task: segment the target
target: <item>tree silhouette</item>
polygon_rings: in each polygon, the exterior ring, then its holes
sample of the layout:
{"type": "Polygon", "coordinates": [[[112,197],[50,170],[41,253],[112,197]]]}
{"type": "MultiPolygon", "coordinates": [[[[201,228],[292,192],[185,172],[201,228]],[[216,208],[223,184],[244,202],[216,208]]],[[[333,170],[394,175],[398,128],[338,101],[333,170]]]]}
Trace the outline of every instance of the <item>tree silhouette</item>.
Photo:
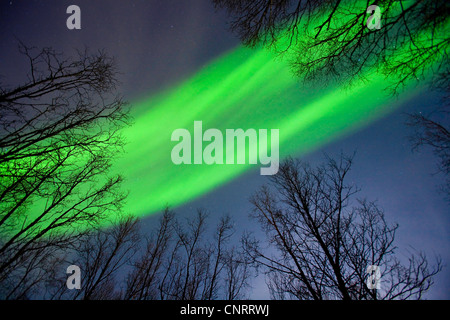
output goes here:
{"type": "MultiPolygon", "coordinates": [[[[430,89],[445,92],[444,108],[436,113],[444,117],[448,115],[448,95],[450,91],[448,50],[450,42],[447,23],[450,10],[450,2],[443,0],[423,0],[401,1],[392,0],[372,1],[347,1],[337,0],[325,1],[303,0],[213,0],[216,6],[228,10],[231,29],[236,32],[244,44],[253,47],[260,45],[266,46],[281,54],[289,52],[288,56],[297,75],[304,77],[306,84],[310,82],[325,85],[335,81],[351,85],[354,79],[366,79],[365,72],[371,70],[385,76],[387,88],[394,94],[400,92],[408,82],[427,81],[430,89]],[[367,25],[368,19],[374,10],[367,10],[373,4],[381,9],[380,29],[370,30],[367,25]]],[[[430,146],[439,159],[438,171],[445,174],[447,180],[442,189],[449,199],[450,183],[448,177],[448,126],[437,117],[414,114],[409,117],[408,124],[416,129],[412,139],[413,149],[417,150],[419,146],[430,146]]]]}
{"type": "Polygon", "coordinates": [[[76,245],[72,248],[70,252],[66,252],[65,259],[59,263],[60,269],[60,273],[51,276],[47,284],[48,299],[100,300],[116,300],[121,298],[121,293],[118,284],[120,280],[118,273],[128,264],[137,252],[140,239],[138,219],[124,216],[120,218],[109,228],[103,228],[96,230],[91,230],[85,233],[76,241],[76,245]],[[81,268],[81,289],[77,290],[68,290],[66,286],[67,275],[61,271],[63,265],[70,265],[75,264],[81,268]]]}
{"type": "Polygon", "coordinates": [[[263,187],[252,199],[254,215],[265,232],[269,246],[268,250],[262,249],[262,243],[250,235],[246,235],[243,240],[245,251],[256,266],[263,269],[268,277],[271,296],[276,299],[311,299],[315,300],[336,299],[350,300],[401,299],[420,299],[433,283],[432,277],[442,269],[439,258],[436,265],[430,268],[426,257],[422,254],[412,255],[405,264],[395,256],[394,245],[396,225],[391,226],[386,222],[384,213],[376,203],[365,200],[354,201],[355,194],[359,191],[353,184],[348,184],[346,180],[352,164],[352,158],[342,156],[337,160],[329,158],[326,164],[313,168],[305,163],[290,159],[283,163],[278,174],[271,177],[271,185],[263,187]],[[377,290],[367,284],[370,276],[367,269],[371,266],[376,266],[381,273],[381,288],[377,290]]]}
{"type": "Polygon", "coordinates": [[[2,299],[120,299],[146,300],[151,299],[237,299],[246,295],[251,272],[238,247],[230,245],[233,228],[231,218],[225,217],[221,220],[211,238],[207,234],[207,214],[202,211],[182,224],[169,209],[163,213],[160,224],[154,233],[141,234],[138,221],[127,216],[121,209],[126,195],[120,188],[121,176],[110,176],[109,169],[124,143],[119,130],[130,122],[125,103],[120,96],[113,96],[117,83],[115,61],[103,52],[90,54],[86,51],[78,52],[76,58],[67,58],[46,47],[40,51],[21,45],[20,50],[29,63],[30,68],[27,81],[13,88],[3,85],[0,89],[0,295],[2,299]],[[73,263],[81,268],[81,290],[68,290],[66,268],[73,263]]]}
{"type": "Polygon", "coordinates": [[[29,72],[25,83],[12,88],[2,84],[0,91],[0,275],[1,296],[11,298],[25,297],[31,289],[21,290],[17,287],[26,288],[28,283],[35,288],[44,273],[44,266],[53,264],[54,259],[59,259],[57,252],[72,245],[80,236],[87,226],[96,227],[112,210],[119,212],[125,195],[119,188],[122,178],[118,176],[109,176],[108,171],[114,158],[124,144],[118,130],[129,122],[124,102],[120,96],[112,96],[117,84],[115,62],[102,51],[91,55],[86,51],[78,52],[76,58],[67,58],[49,48],[39,50],[22,45],[18,48],[29,64],[29,72]]]}
{"type": "Polygon", "coordinates": [[[206,300],[223,299],[234,300],[246,297],[248,293],[249,280],[253,273],[241,250],[235,244],[231,244],[231,237],[234,233],[232,220],[227,216],[221,217],[213,234],[207,234],[207,214],[200,209],[195,215],[182,223],[175,216],[173,211],[166,209],[160,216],[158,225],[152,230],[140,230],[141,221],[124,216],[110,228],[95,230],[85,233],[70,250],[66,250],[45,280],[45,293],[39,293],[46,299],[103,300],[206,300]],[[81,290],[69,290],[66,285],[67,276],[63,270],[73,263],[81,268],[81,290]]]}
{"type": "Polygon", "coordinates": [[[442,173],[446,180],[442,186],[442,190],[449,202],[450,200],[450,130],[444,119],[449,116],[448,105],[441,111],[437,111],[427,116],[421,113],[409,114],[407,124],[413,128],[414,132],[410,137],[411,142],[414,150],[418,150],[423,147],[430,147],[437,158],[439,159],[437,169],[437,173],[442,173]]]}
{"type": "Polygon", "coordinates": [[[145,252],[132,265],[133,267],[128,276],[124,299],[137,300],[203,300],[226,299],[233,300],[245,297],[249,284],[249,279],[252,273],[240,250],[229,243],[234,232],[231,219],[227,216],[221,218],[212,236],[207,234],[207,214],[200,209],[195,216],[182,223],[174,217],[174,213],[167,209],[161,217],[159,226],[151,236],[147,238],[145,252]]]}
{"type": "Polygon", "coordinates": [[[306,80],[317,80],[321,83],[327,83],[334,80],[349,82],[354,79],[364,77],[362,71],[374,68],[392,81],[391,88],[395,94],[409,80],[423,80],[428,73],[433,75],[431,82],[432,87],[449,90],[449,66],[447,53],[449,42],[448,32],[445,31],[450,5],[448,1],[420,0],[407,1],[383,0],[374,2],[333,0],[329,1],[299,0],[213,0],[218,8],[225,8],[231,16],[231,29],[238,34],[244,44],[251,46],[266,45],[280,52],[290,49],[292,63],[297,74],[304,76],[306,80]],[[380,29],[370,30],[367,26],[367,20],[373,11],[368,9],[370,5],[378,5],[381,11],[381,22],[380,29]]]}

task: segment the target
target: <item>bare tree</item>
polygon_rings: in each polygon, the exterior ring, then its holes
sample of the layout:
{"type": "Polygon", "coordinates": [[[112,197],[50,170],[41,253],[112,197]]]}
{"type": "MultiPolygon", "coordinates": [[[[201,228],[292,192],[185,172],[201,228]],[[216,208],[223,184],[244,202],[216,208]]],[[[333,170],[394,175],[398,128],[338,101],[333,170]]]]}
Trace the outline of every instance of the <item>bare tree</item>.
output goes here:
{"type": "Polygon", "coordinates": [[[271,178],[272,185],[263,187],[252,199],[254,210],[254,217],[258,220],[266,234],[269,248],[265,251],[260,242],[248,235],[242,239],[245,250],[256,266],[263,269],[267,274],[272,297],[280,299],[312,299],[316,300],[335,299],[351,300],[398,299],[420,298],[432,286],[432,277],[442,269],[439,259],[436,265],[430,268],[425,256],[421,254],[414,255],[404,264],[395,256],[394,245],[396,225],[391,226],[386,222],[384,213],[376,203],[363,200],[355,201],[354,197],[358,190],[353,184],[347,184],[346,179],[352,163],[352,158],[342,156],[338,161],[328,158],[326,164],[313,168],[302,162],[290,159],[283,163],[278,174],[271,178]],[[367,272],[369,266],[376,266],[381,273],[381,288],[375,290],[367,283],[371,274],[367,272]]]}
{"type": "Polygon", "coordinates": [[[280,52],[290,49],[293,65],[297,73],[304,76],[306,80],[319,80],[322,84],[333,80],[348,81],[357,78],[363,77],[363,71],[375,68],[391,80],[391,89],[395,92],[410,80],[421,80],[432,74],[432,86],[449,90],[448,50],[449,40],[446,23],[450,9],[449,1],[419,0],[406,2],[393,0],[369,1],[350,1],[334,0],[326,1],[304,0],[213,0],[217,7],[227,9],[231,17],[231,27],[246,45],[255,46],[261,44],[269,46],[280,52]],[[380,29],[368,30],[367,21],[373,10],[367,10],[372,5],[378,5],[381,11],[381,20],[380,29]]]}
{"type": "Polygon", "coordinates": [[[250,286],[249,280],[252,276],[252,272],[250,269],[250,263],[247,258],[245,254],[241,250],[237,250],[234,246],[224,255],[224,268],[226,273],[224,283],[226,285],[225,294],[222,299],[231,300],[239,300],[246,299],[249,295],[248,289],[250,286]]]}
{"type": "MultiPolygon", "coordinates": [[[[117,86],[115,61],[102,52],[90,54],[86,51],[78,52],[76,58],[67,58],[51,49],[45,48],[40,51],[21,45],[20,50],[29,64],[28,79],[22,84],[13,88],[2,84],[0,93],[0,283],[34,283],[38,278],[30,269],[43,255],[48,257],[47,262],[53,259],[57,250],[71,246],[81,232],[90,226],[94,227],[105,218],[110,210],[120,212],[122,200],[127,196],[118,188],[122,178],[108,174],[113,158],[120,152],[123,142],[119,132],[120,128],[129,122],[124,102],[120,96],[111,96],[117,86]],[[16,279],[18,268],[25,271],[16,279]]],[[[3,292],[4,297],[13,297],[7,292],[3,292]]]]}
{"type": "Polygon", "coordinates": [[[213,237],[214,241],[210,248],[206,250],[208,257],[207,274],[204,281],[203,289],[202,300],[210,300],[218,298],[218,291],[220,283],[219,278],[226,265],[225,254],[227,253],[226,245],[234,233],[230,216],[223,216],[220,220],[213,237]]]}
{"type": "MultiPolygon", "coordinates": [[[[161,277],[164,272],[163,264],[171,244],[173,232],[174,213],[167,208],[161,217],[159,226],[154,237],[153,235],[146,239],[146,248],[144,252],[137,261],[132,263],[133,267],[127,277],[127,282],[124,295],[124,299],[129,300],[154,300],[160,297],[159,293],[161,277]]],[[[172,250],[177,251],[177,245],[172,250]]]]}
{"type": "Polygon", "coordinates": [[[1,280],[0,293],[1,298],[7,300],[13,299],[18,300],[30,299],[33,297],[41,296],[46,291],[48,282],[56,274],[60,275],[64,272],[56,267],[63,262],[64,254],[59,246],[48,246],[46,242],[33,244],[32,250],[28,250],[23,256],[12,264],[8,275],[4,275],[1,280]]]}
{"type": "Polygon", "coordinates": [[[121,217],[108,228],[101,228],[88,231],[77,241],[76,245],[65,260],[65,263],[59,263],[60,273],[48,284],[49,288],[49,298],[54,299],[102,300],[120,299],[120,289],[118,285],[120,278],[118,274],[125,265],[129,263],[138,250],[140,238],[138,231],[138,222],[135,218],[129,217],[121,217]],[[64,272],[63,266],[67,266],[73,264],[79,266],[81,270],[81,289],[77,290],[69,290],[66,285],[67,276],[64,272]]]}
{"type": "Polygon", "coordinates": [[[252,274],[248,264],[243,258],[243,253],[234,246],[230,246],[231,239],[234,233],[231,219],[227,215],[221,218],[211,238],[207,234],[207,214],[200,209],[196,215],[188,219],[183,223],[174,218],[174,213],[167,209],[161,217],[159,226],[147,240],[145,253],[132,264],[132,269],[128,275],[124,298],[135,300],[196,300],[235,299],[244,296],[249,285],[249,280],[252,274]]]}
{"type": "Polygon", "coordinates": [[[437,169],[437,173],[442,173],[446,179],[445,183],[442,187],[442,191],[450,202],[450,129],[449,129],[445,119],[450,113],[448,110],[444,109],[444,110],[435,112],[429,115],[425,115],[422,113],[409,114],[407,124],[412,127],[414,131],[410,138],[414,152],[423,147],[430,147],[437,158],[439,159],[437,169]]]}

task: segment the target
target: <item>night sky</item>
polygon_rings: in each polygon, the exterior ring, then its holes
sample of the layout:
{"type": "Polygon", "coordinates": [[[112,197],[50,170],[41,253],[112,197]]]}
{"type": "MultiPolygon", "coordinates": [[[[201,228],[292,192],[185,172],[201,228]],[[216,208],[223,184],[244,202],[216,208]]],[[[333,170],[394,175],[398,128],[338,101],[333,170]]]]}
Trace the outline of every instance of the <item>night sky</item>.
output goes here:
{"type": "MultiPolygon", "coordinates": [[[[2,32],[0,40],[0,81],[14,86],[25,79],[27,68],[26,60],[18,54],[18,40],[30,46],[51,47],[69,56],[74,54],[74,49],[87,47],[91,50],[104,49],[116,59],[121,73],[119,90],[131,103],[141,98],[150,96],[185,80],[211,61],[239,45],[239,39],[228,29],[226,12],[215,10],[211,2],[207,0],[154,0],[128,1],[108,0],[86,1],[43,1],[25,0],[19,1],[1,0],[0,5],[0,28],[2,32]],[[76,3],[81,9],[82,30],[67,30],[66,25],[66,7],[76,3]]],[[[428,113],[441,104],[440,95],[427,92],[402,105],[390,114],[357,131],[340,138],[301,157],[315,165],[323,161],[323,154],[337,155],[341,152],[352,154],[356,149],[356,156],[349,180],[354,181],[362,190],[360,197],[376,200],[385,211],[388,222],[400,224],[396,241],[399,256],[415,249],[425,252],[432,263],[434,255],[441,255],[445,267],[443,271],[435,277],[435,284],[426,298],[450,299],[450,273],[447,265],[450,261],[449,242],[449,216],[448,203],[438,191],[438,185],[444,182],[441,176],[435,174],[437,160],[427,148],[412,153],[408,137],[412,132],[405,124],[407,118],[405,114],[417,111],[428,113]]],[[[206,208],[214,219],[228,212],[237,222],[238,229],[255,230],[255,224],[247,217],[251,209],[248,199],[261,185],[267,182],[267,177],[261,176],[258,169],[249,171],[236,179],[192,201],[174,209],[181,215],[186,216],[194,212],[195,208],[206,208]]],[[[252,298],[269,298],[263,278],[252,283],[254,288],[252,298]]],[[[145,219],[145,226],[150,228],[156,220],[154,216],[145,219]]]]}

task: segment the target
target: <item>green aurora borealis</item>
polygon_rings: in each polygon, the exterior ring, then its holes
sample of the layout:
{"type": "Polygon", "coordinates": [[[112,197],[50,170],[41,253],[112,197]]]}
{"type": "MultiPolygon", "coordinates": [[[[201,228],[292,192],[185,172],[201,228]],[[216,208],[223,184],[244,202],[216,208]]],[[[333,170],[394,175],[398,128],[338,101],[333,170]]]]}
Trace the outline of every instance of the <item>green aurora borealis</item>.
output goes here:
{"type": "MultiPolygon", "coordinates": [[[[248,170],[259,170],[260,165],[194,165],[174,165],[171,160],[171,150],[177,143],[171,141],[171,134],[177,128],[187,128],[192,134],[194,121],[202,120],[204,129],[217,128],[223,132],[227,129],[280,129],[280,158],[290,155],[300,155],[313,150],[367,124],[393,110],[402,102],[390,98],[384,93],[385,82],[382,76],[372,76],[369,83],[358,82],[349,90],[336,87],[313,90],[302,90],[299,80],[294,77],[287,63],[274,58],[271,53],[263,49],[256,51],[244,48],[238,48],[210,64],[190,79],[166,92],[135,104],[136,112],[135,124],[124,132],[127,139],[126,154],[116,164],[116,171],[126,177],[125,188],[130,191],[126,207],[135,215],[141,216],[159,211],[167,205],[178,206],[206,193],[230,181],[248,170]]],[[[412,89],[408,94],[403,94],[402,99],[407,99],[419,92],[412,89]]]]}
{"type": "MultiPolygon", "coordinates": [[[[288,62],[290,53],[279,56],[265,48],[253,49],[238,47],[211,62],[190,78],[157,95],[133,103],[135,122],[133,126],[125,130],[124,134],[128,142],[125,154],[115,165],[114,172],[122,174],[126,179],[123,187],[129,191],[126,210],[136,216],[143,216],[160,211],[167,205],[176,207],[205,194],[231,181],[249,170],[259,171],[260,165],[219,164],[209,165],[174,165],[171,160],[171,150],[178,143],[170,141],[173,130],[180,128],[188,129],[193,136],[193,121],[203,121],[203,131],[215,127],[223,132],[228,129],[279,129],[279,142],[280,160],[289,155],[298,156],[314,150],[358,129],[391,112],[408,100],[421,93],[422,89],[412,84],[405,88],[400,97],[392,98],[386,91],[386,78],[375,70],[365,71],[364,80],[356,80],[350,88],[334,85],[315,89],[303,87],[299,78],[294,75],[288,62]]],[[[408,47],[398,48],[398,57],[408,53],[408,47]]],[[[427,44],[430,38],[426,33],[420,35],[420,40],[427,44]]],[[[337,23],[344,23],[346,19],[340,19],[337,23]]]]}
{"type": "MultiPolygon", "coordinates": [[[[134,216],[141,217],[159,212],[168,205],[173,208],[184,204],[208,193],[249,171],[259,172],[261,164],[176,165],[171,162],[171,149],[178,143],[170,141],[173,131],[180,128],[188,129],[193,136],[194,121],[203,121],[203,131],[214,127],[224,133],[226,129],[268,129],[279,129],[279,143],[280,161],[287,156],[302,156],[365,126],[393,111],[406,101],[422,93],[424,88],[409,84],[399,97],[393,97],[386,93],[386,77],[375,70],[364,70],[364,80],[355,80],[350,87],[335,84],[324,87],[304,87],[301,80],[292,71],[289,61],[290,53],[280,56],[265,48],[252,49],[240,46],[215,59],[189,78],[157,94],[132,102],[133,125],[124,129],[123,134],[127,143],[124,154],[113,164],[112,173],[124,176],[123,190],[129,192],[124,211],[134,216]]],[[[409,51],[406,46],[398,49],[399,57],[409,51]]],[[[429,41],[427,34],[420,34],[423,41],[429,41]]]]}
{"type": "MultiPolygon", "coordinates": [[[[203,121],[203,129],[216,128],[223,132],[227,129],[279,129],[279,144],[280,160],[288,155],[299,156],[319,148],[324,145],[364,126],[394,110],[403,103],[422,92],[420,88],[410,85],[404,89],[400,97],[393,98],[386,93],[386,78],[375,70],[365,71],[364,80],[356,80],[350,88],[334,85],[315,89],[302,87],[301,80],[293,74],[289,62],[291,53],[287,51],[282,57],[265,48],[253,49],[238,47],[212,62],[190,78],[162,93],[134,103],[136,123],[124,132],[128,142],[124,157],[116,163],[115,172],[123,174],[126,179],[124,186],[129,192],[126,209],[136,216],[142,216],[157,212],[167,206],[176,207],[207,193],[250,170],[259,170],[260,165],[217,164],[211,165],[174,165],[171,160],[171,150],[178,143],[170,141],[173,130],[180,128],[188,129],[193,136],[193,121],[203,121]]],[[[408,53],[408,45],[397,49],[397,58],[408,53]]],[[[429,34],[419,34],[422,43],[430,43],[429,34]]],[[[339,17],[334,23],[345,23],[347,17],[339,17]]],[[[283,45],[284,38],[280,37],[279,44],[283,45]]],[[[365,3],[361,2],[362,11],[365,3]]]]}

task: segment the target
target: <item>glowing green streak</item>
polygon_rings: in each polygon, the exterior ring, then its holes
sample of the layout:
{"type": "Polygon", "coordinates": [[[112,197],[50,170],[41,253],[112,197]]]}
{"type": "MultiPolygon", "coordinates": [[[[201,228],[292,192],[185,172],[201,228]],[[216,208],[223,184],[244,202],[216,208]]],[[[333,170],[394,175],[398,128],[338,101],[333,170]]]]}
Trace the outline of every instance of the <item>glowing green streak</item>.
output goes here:
{"type": "MultiPolygon", "coordinates": [[[[280,154],[284,156],[294,153],[304,153],[322,145],[381,116],[392,109],[392,103],[383,92],[385,84],[381,77],[374,77],[370,84],[358,83],[349,91],[332,88],[315,92],[308,92],[301,89],[299,83],[292,75],[287,64],[276,60],[265,50],[254,52],[244,48],[240,48],[210,65],[184,84],[159,97],[140,102],[137,106],[139,110],[149,110],[139,115],[134,126],[125,132],[129,142],[126,156],[117,163],[117,171],[122,173],[127,177],[126,188],[130,190],[127,209],[138,216],[158,211],[166,205],[176,206],[198,197],[231,180],[250,168],[250,165],[174,165],[171,160],[171,149],[177,144],[171,141],[171,133],[178,128],[187,128],[193,134],[193,121],[203,120],[203,130],[210,128],[218,128],[223,132],[229,128],[280,129],[280,154]],[[235,66],[230,73],[230,65],[235,66]]],[[[252,167],[259,168],[260,164],[252,167]]]]}
{"type": "MultiPolygon", "coordinates": [[[[193,137],[193,124],[195,120],[203,121],[203,132],[210,128],[216,128],[225,133],[225,129],[280,129],[279,149],[282,158],[288,155],[301,155],[318,148],[375,120],[392,111],[403,102],[420,93],[421,89],[407,88],[399,100],[389,98],[384,91],[386,85],[384,77],[369,69],[365,75],[369,82],[356,81],[349,90],[335,85],[316,90],[302,88],[300,80],[292,74],[289,64],[266,49],[253,50],[240,47],[211,62],[195,75],[167,91],[135,103],[133,110],[135,118],[135,124],[123,131],[128,142],[124,156],[115,163],[112,171],[125,177],[124,189],[129,191],[125,211],[137,216],[143,216],[160,211],[167,205],[174,207],[190,201],[211,191],[250,170],[258,170],[262,165],[173,165],[171,158],[171,150],[177,143],[171,141],[172,132],[179,128],[188,129],[193,137]]],[[[398,49],[398,57],[408,55],[407,47],[398,49]]],[[[425,43],[430,40],[429,35],[423,34],[420,39],[425,43]]],[[[203,142],[203,148],[209,143],[203,142]]]]}
{"type": "MultiPolygon", "coordinates": [[[[159,211],[166,205],[177,206],[203,195],[228,182],[250,169],[259,169],[261,165],[174,165],[171,160],[171,150],[177,143],[171,141],[171,134],[175,129],[184,128],[189,130],[193,140],[193,123],[197,120],[203,121],[203,132],[209,128],[218,128],[224,133],[226,129],[280,129],[280,153],[282,157],[292,154],[304,154],[363,126],[393,110],[404,101],[419,93],[419,89],[407,88],[399,101],[389,98],[384,91],[386,85],[384,77],[371,70],[365,74],[369,82],[357,81],[348,90],[333,86],[323,90],[303,90],[298,79],[293,76],[288,63],[277,58],[266,49],[252,50],[240,47],[211,63],[191,78],[162,94],[144,100],[135,104],[137,115],[136,124],[125,132],[129,142],[125,157],[117,163],[116,171],[123,174],[127,179],[125,186],[130,192],[127,209],[134,215],[140,216],[159,211]]],[[[398,56],[406,55],[408,51],[407,47],[398,49],[398,56]]],[[[429,35],[423,34],[420,38],[425,42],[430,41],[429,35]]],[[[337,23],[345,23],[344,17],[337,23]]],[[[203,142],[203,148],[209,143],[203,142]]]]}

